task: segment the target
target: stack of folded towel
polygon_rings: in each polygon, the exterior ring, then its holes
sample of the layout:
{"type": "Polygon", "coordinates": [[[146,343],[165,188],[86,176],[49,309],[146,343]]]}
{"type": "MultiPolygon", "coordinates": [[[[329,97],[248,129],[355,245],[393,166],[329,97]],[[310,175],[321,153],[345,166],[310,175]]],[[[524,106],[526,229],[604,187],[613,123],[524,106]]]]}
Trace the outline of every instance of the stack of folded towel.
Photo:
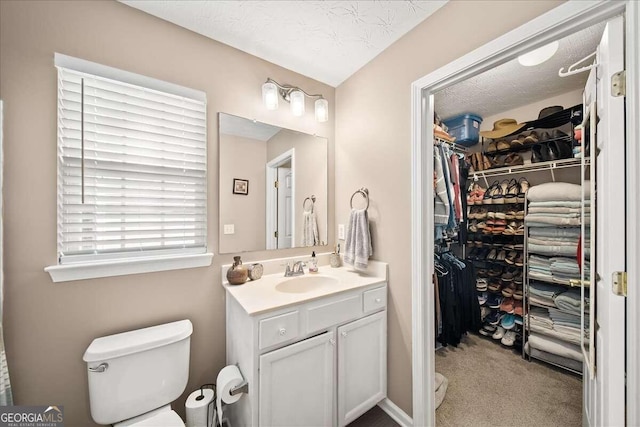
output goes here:
{"type": "Polygon", "coordinates": [[[565,291],[566,289],[561,286],[544,283],[531,280],[529,286],[529,298],[531,303],[547,307],[556,307],[555,302],[555,297],[565,291]]]}
{"type": "MultiPolygon", "coordinates": [[[[582,202],[582,188],[578,185],[567,183],[548,183],[531,187],[527,193],[528,204],[525,222],[528,228],[527,238],[529,290],[528,295],[529,301],[533,306],[529,313],[529,325],[530,333],[528,346],[559,358],[578,362],[582,360],[581,344],[581,289],[569,288],[572,279],[580,279],[581,273],[577,260],[578,248],[581,238],[582,208],[588,218],[591,204],[587,201],[582,202]]],[[[589,237],[588,232],[581,246],[586,249],[585,258],[589,259],[589,237]]],[[[590,264],[587,259],[584,266],[587,272],[590,264]]],[[[587,185],[586,199],[589,197],[587,185]]]]}

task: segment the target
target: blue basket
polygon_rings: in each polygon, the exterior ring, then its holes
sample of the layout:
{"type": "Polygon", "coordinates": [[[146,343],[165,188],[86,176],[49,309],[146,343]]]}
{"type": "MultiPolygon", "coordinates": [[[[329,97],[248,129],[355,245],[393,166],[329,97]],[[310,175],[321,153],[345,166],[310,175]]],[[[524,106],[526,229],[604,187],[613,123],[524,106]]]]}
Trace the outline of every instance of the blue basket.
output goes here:
{"type": "Polygon", "coordinates": [[[444,121],[443,122],[448,128],[448,133],[452,136],[456,138],[455,143],[464,146],[473,146],[479,142],[479,135],[480,125],[483,119],[479,116],[474,114],[464,114],[444,121]]]}

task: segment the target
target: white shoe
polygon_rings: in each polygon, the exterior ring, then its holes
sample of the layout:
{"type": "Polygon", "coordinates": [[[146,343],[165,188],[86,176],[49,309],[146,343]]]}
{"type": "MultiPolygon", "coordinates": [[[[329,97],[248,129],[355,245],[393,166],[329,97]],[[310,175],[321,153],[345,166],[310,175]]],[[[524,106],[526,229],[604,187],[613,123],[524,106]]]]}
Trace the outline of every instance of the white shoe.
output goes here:
{"type": "Polygon", "coordinates": [[[515,331],[511,330],[510,330],[506,332],[501,340],[501,343],[506,346],[510,347],[514,345],[516,339],[516,335],[515,331]]]}
{"type": "Polygon", "coordinates": [[[493,339],[498,340],[502,339],[503,338],[505,334],[505,330],[502,326],[498,326],[496,330],[492,336],[493,339]]]}

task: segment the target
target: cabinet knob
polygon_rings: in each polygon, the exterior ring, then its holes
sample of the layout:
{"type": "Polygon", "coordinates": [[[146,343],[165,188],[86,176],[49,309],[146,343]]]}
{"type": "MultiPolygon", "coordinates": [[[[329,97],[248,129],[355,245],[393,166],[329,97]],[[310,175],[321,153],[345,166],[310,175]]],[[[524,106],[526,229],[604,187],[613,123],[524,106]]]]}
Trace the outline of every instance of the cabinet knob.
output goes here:
{"type": "Polygon", "coordinates": [[[381,298],[376,298],[375,301],[376,303],[380,303],[382,301],[381,298]]]}
{"type": "Polygon", "coordinates": [[[347,335],[347,333],[348,332],[345,331],[341,332],[341,335],[344,337],[348,336],[347,335]]]}
{"type": "Polygon", "coordinates": [[[280,336],[284,336],[286,333],[286,329],[284,328],[280,328],[279,330],[279,334],[280,336]]]}

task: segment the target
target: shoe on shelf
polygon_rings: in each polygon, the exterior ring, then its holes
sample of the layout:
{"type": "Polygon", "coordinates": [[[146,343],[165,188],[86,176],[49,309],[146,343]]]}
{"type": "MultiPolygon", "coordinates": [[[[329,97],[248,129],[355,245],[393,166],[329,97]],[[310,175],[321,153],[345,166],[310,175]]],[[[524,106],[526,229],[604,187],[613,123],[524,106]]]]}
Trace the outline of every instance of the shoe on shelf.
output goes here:
{"type": "MultiPolygon", "coordinates": [[[[509,298],[513,297],[516,286],[513,282],[508,285],[503,287],[502,291],[501,291],[503,296],[507,298],[509,298]]],[[[502,310],[505,311],[510,312],[512,311],[506,310],[502,310]]]]}
{"type": "Polygon", "coordinates": [[[522,285],[523,281],[522,271],[519,271],[513,278],[514,283],[518,285],[522,285]]]}
{"type": "Polygon", "coordinates": [[[531,131],[525,136],[524,140],[524,144],[534,144],[538,142],[539,140],[536,131],[531,131]]]}
{"type": "Polygon", "coordinates": [[[496,261],[504,261],[506,256],[506,252],[504,250],[500,250],[496,257],[496,261]]]}
{"type": "Polygon", "coordinates": [[[500,306],[500,310],[506,313],[512,314],[514,311],[515,305],[514,307],[514,302],[513,298],[507,297],[509,298],[504,298],[500,306]]]}
{"type": "Polygon", "coordinates": [[[478,278],[476,281],[476,290],[479,291],[486,291],[487,289],[488,284],[486,279],[482,278],[478,278]]]}
{"type": "MultiPolygon", "coordinates": [[[[513,313],[517,316],[519,316],[522,317],[524,309],[523,308],[523,302],[520,300],[514,300],[514,301],[513,305],[514,309],[513,313]]],[[[516,321],[517,319],[517,317],[516,316],[516,321]]]]}
{"type": "Polygon", "coordinates": [[[515,315],[511,314],[507,314],[503,316],[502,316],[500,325],[507,330],[513,329],[515,326],[515,315]]]}
{"type": "Polygon", "coordinates": [[[506,215],[505,212],[501,212],[497,211],[499,212],[495,212],[495,217],[496,219],[500,219],[504,220],[506,219],[506,215]]]}
{"type": "Polygon", "coordinates": [[[495,340],[501,340],[506,332],[506,330],[500,326],[497,326],[496,331],[493,333],[492,338],[495,340]]]}
{"type": "Polygon", "coordinates": [[[524,178],[520,178],[518,182],[518,186],[519,190],[517,196],[517,202],[520,203],[524,203],[526,200],[526,193],[530,187],[530,185],[527,179],[523,177],[524,178]]]}
{"type": "Polygon", "coordinates": [[[525,135],[524,134],[520,134],[512,140],[511,139],[510,146],[511,148],[516,149],[517,149],[523,146],[524,144],[525,139],[525,135]]]}
{"type": "Polygon", "coordinates": [[[505,334],[501,340],[501,343],[506,346],[511,347],[514,345],[516,338],[516,334],[514,331],[508,330],[505,334]]]}
{"type": "Polygon", "coordinates": [[[484,320],[492,311],[490,308],[483,306],[482,305],[480,315],[481,313],[481,320],[484,321],[484,320]]]}
{"type": "MultiPolygon", "coordinates": [[[[505,258],[505,262],[511,265],[513,265],[514,264],[516,259],[518,256],[518,252],[511,250],[505,258]]],[[[506,235],[506,231],[505,229],[505,233],[506,235]]]]}
{"type": "Polygon", "coordinates": [[[496,249],[491,249],[487,256],[486,257],[487,260],[495,260],[496,258],[498,253],[496,249]]]}
{"type": "Polygon", "coordinates": [[[519,267],[523,267],[524,261],[523,253],[521,251],[518,256],[515,258],[514,263],[515,265],[519,267]]]}
{"type": "Polygon", "coordinates": [[[478,301],[481,306],[485,304],[487,300],[488,296],[488,293],[486,292],[480,292],[482,293],[478,293],[478,301]]]}
{"type": "Polygon", "coordinates": [[[488,297],[487,301],[484,306],[488,306],[488,307],[493,309],[497,309],[499,308],[501,303],[502,303],[502,297],[501,297],[497,294],[489,294],[488,297]]]}
{"type": "MultiPolygon", "coordinates": [[[[515,318],[515,324],[518,325],[522,326],[523,324],[523,317],[520,315],[516,315],[515,318]]],[[[516,336],[521,340],[521,335],[516,332],[516,336]]]]}
{"type": "Polygon", "coordinates": [[[495,281],[492,281],[487,287],[490,292],[499,293],[502,287],[502,286],[499,282],[495,281]]]}
{"type": "Polygon", "coordinates": [[[500,322],[502,318],[502,317],[498,311],[494,311],[486,317],[486,322],[487,320],[489,324],[496,326],[501,323],[500,322]]]}
{"type": "Polygon", "coordinates": [[[505,166],[512,166],[510,167],[524,165],[524,161],[522,156],[519,154],[515,153],[511,153],[505,157],[504,162],[505,166]]]}
{"type": "Polygon", "coordinates": [[[484,194],[482,202],[484,204],[493,204],[493,197],[494,193],[497,193],[499,187],[499,183],[498,181],[494,181],[487,189],[485,193],[484,194]]]}
{"type": "Polygon", "coordinates": [[[496,188],[496,189],[492,195],[492,204],[504,204],[504,195],[506,194],[509,182],[508,180],[503,180],[496,188]]]}
{"type": "Polygon", "coordinates": [[[502,269],[498,267],[495,267],[493,268],[487,272],[488,277],[492,277],[496,278],[502,275],[502,269]]]}
{"type": "Polygon", "coordinates": [[[516,288],[513,294],[513,298],[517,301],[520,301],[520,303],[523,299],[523,289],[522,284],[516,284],[516,288]]]}
{"type": "Polygon", "coordinates": [[[494,333],[497,328],[494,326],[485,321],[485,322],[482,327],[478,332],[483,335],[486,336],[490,336],[494,333]]]}

